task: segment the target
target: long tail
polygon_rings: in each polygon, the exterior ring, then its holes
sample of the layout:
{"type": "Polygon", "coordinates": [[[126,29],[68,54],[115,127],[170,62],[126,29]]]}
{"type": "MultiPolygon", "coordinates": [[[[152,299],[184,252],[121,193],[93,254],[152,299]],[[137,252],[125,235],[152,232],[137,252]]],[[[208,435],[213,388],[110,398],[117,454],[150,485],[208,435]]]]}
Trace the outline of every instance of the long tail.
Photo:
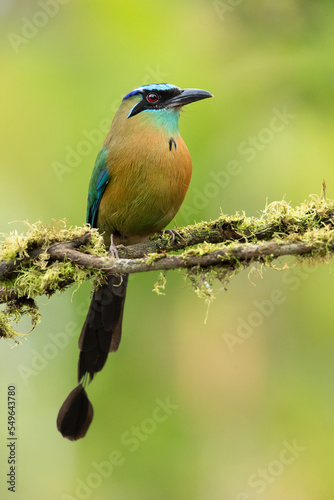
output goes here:
{"type": "Polygon", "coordinates": [[[121,338],[122,319],[128,279],[128,275],[109,276],[107,283],[94,292],[90,306],[79,340],[80,355],[78,365],[78,380],[79,384],[68,396],[60,409],[57,419],[57,427],[63,436],[71,440],[75,440],[84,437],[93,417],[93,409],[81,382],[85,375],[89,373],[89,383],[93,378],[94,374],[102,369],[107,359],[109,352],[117,351],[121,338]]]}
{"type": "Polygon", "coordinates": [[[110,276],[106,285],[95,291],[90,306],[79,340],[80,355],[78,366],[78,383],[87,372],[91,381],[95,373],[102,369],[107,359],[109,352],[117,351],[121,338],[121,332],[123,312],[128,279],[128,275],[124,275],[120,277],[110,276]]]}

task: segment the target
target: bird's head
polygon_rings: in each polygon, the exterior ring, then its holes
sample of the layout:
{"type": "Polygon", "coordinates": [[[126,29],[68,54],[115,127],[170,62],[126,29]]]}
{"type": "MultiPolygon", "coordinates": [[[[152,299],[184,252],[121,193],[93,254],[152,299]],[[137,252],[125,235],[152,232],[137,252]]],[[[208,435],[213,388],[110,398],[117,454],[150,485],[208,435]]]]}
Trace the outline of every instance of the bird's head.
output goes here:
{"type": "Polygon", "coordinates": [[[163,129],[168,133],[172,134],[178,132],[178,124],[181,108],[186,105],[196,101],[208,98],[213,96],[211,93],[204,90],[191,88],[183,89],[171,84],[163,83],[158,84],[150,84],[139,87],[126,94],[118,111],[115,117],[118,120],[122,120],[125,126],[135,126],[143,124],[163,129]],[[124,120],[126,119],[127,125],[125,125],[124,120]]]}

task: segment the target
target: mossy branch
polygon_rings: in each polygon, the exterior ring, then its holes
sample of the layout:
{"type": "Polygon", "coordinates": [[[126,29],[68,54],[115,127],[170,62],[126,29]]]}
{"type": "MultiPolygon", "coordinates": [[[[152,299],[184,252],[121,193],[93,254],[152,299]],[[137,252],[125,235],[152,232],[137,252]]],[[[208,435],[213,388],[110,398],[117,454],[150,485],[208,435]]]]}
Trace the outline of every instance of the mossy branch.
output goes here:
{"type": "Polygon", "coordinates": [[[20,235],[16,232],[7,235],[0,245],[0,303],[7,303],[6,309],[0,315],[0,336],[14,339],[17,334],[9,324],[8,318],[19,319],[22,314],[30,314],[34,326],[40,320],[34,299],[44,294],[50,296],[74,283],[80,284],[88,279],[96,278],[97,285],[102,282],[106,274],[135,273],[157,270],[185,269],[198,294],[210,300],[212,294],[212,281],[216,278],[225,283],[232,274],[254,263],[269,265],[278,257],[289,255],[311,260],[331,258],[334,252],[334,202],[314,197],[294,209],[286,201],[275,202],[265,207],[259,217],[246,217],[244,213],[231,216],[222,215],[214,221],[204,222],[178,229],[178,235],[175,240],[168,233],[141,244],[119,248],[119,259],[112,258],[105,249],[102,237],[97,230],[84,227],[67,228],[63,220],[48,227],[38,223],[29,226],[26,235],[20,235]]]}

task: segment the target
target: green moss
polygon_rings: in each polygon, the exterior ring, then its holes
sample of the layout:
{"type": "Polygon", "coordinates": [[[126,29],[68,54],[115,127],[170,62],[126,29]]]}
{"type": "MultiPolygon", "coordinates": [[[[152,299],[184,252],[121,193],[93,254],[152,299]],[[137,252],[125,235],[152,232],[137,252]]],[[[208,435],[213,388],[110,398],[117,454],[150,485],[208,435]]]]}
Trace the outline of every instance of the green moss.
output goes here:
{"type": "Polygon", "coordinates": [[[4,338],[8,340],[12,339],[14,342],[18,343],[17,337],[19,337],[23,335],[19,333],[14,330],[13,326],[12,326],[8,316],[5,312],[0,311],[0,337],[4,338]]]}
{"type": "MultiPolygon", "coordinates": [[[[32,225],[27,224],[29,228],[25,235],[19,235],[15,231],[6,236],[0,244],[0,260],[7,261],[28,257],[28,252],[36,248],[41,248],[45,249],[34,261],[30,267],[26,267],[23,262],[9,278],[3,278],[0,283],[15,290],[19,296],[33,298],[45,294],[49,296],[73,282],[80,284],[98,273],[88,269],[84,269],[73,263],[67,262],[55,262],[50,265],[47,250],[52,244],[73,241],[83,236],[87,231],[87,227],[66,228],[64,220],[45,227],[39,222],[32,225]]],[[[107,256],[103,239],[96,229],[92,229],[88,241],[80,247],[80,251],[99,256],[107,256]]]]}
{"type": "MultiPolygon", "coordinates": [[[[315,247],[309,254],[297,256],[297,263],[323,262],[331,258],[333,254],[334,228],[334,202],[313,195],[309,200],[294,208],[284,200],[268,203],[258,217],[248,217],[243,213],[237,213],[231,216],[223,214],[214,221],[197,223],[177,230],[188,247],[182,251],[182,257],[185,261],[191,257],[201,257],[219,249],[227,251],[220,264],[213,267],[194,267],[186,272],[196,294],[210,304],[214,297],[214,282],[218,283],[225,289],[230,278],[236,273],[248,266],[253,269],[253,261],[239,261],[233,254],[233,250],[241,245],[245,248],[254,243],[261,245],[269,240],[279,243],[312,243],[315,247]],[[194,246],[195,239],[205,241],[194,246]]],[[[104,281],[104,274],[100,271],[84,268],[70,262],[49,262],[48,248],[54,243],[72,241],[84,236],[88,229],[84,227],[66,228],[66,221],[54,222],[49,226],[44,226],[39,222],[33,225],[25,223],[28,228],[26,234],[18,234],[16,230],[8,234],[0,244],[0,261],[22,260],[11,275],[0,280],[0,286],[14,290],[19,300],[32,300],[41,295],[50,296],[74,283],[78,286],[94,276],[96,286],[104,281]],[[43,252],[28,266],[23,260],[35,248],[44,248],[43,252]]],[[[24,306],[17,301],[0,314],[0,336],[8,338],[16,338],[17,334],[7,319],[19,320],[23,314],[28,314],[32,318],[33,328],[39,318],[35,308],[24,306]]],[[[102,237],[97,230],[92,229],[88,241],[80,246],[80,251],[104,257],[108,255],[102,237]]],[[[150,253],[146,262],[149,264],[165,257],[170,249],[171,234],[166,233],[153,238],[157,243],[158,252],[150,253]]],[[[273,265],[274,257],[270,254],[257,259],[257,273],[266,267],[278,268],[273,265]]],[[[166,284],[165,274],[161,273],[154,289],[155,293],[162,294],[166,284]]]]}
{"type": "Polygon", "coordinates": [[[88,269],[83,269],[76,265],[70,262],[55,262],[45,269],[35,265],[24,271],[16,278],[13,284],[13,288],[18,291],[20,296],[24,297],[33,298],[43,295],[51,296],[58,291],[63,291],[69,284],[76,283],[79,285],[97,274],[88,269]]]}
{"type": "Polygon", "coordinates": [[[20,343],[23,338],[35,328],[40,321],[40,314],[36,303],[32,299],[22,298],[8,302],[3,312],[0,311],[0,337],[4,337],[8,340],[13,340],[15,344],[20,343]],[[13,321],[18,323],[22,316],[27,315],[31,318],[32,327],[27,334],[22,334],[14,329],[11,323],[13,321]]]}
{"type": "Polygon", "coordinates": [[[164,272],[160,272],[157,282],[155,283],[153,288],[152,291],[153,291],[158,295],[165,295],[164,291],[166,286],[167,281],[166,278],[166,273],[164,272]]]}
{"type": "MultiPolygon", "coordinates": [[[[207,267],[195,267],[185,272],[197,296],[209,303],[214,299],[214,282],[220,282],[225,289],[228,282],[232,276],[246,267],[250,267],[250,276],[254,272],[262,274],[264,267],[282,270],[274,265],[274,255],[264,255],[254,263],[250,261],[239,261],[231,252],[242,244],[244,248],[255,243],[261,246],[269,240],[278,243],[316,243],[314,250],[308,254],[296,256],[297,263],[323,262],[331,258],[333,254],[334,226],[334,202],[314,195],[297,207],[293,207],[284,200],[273,202],[267,205],[258,217],[248,217],[243,213],[237,213],[231,216],[223,214],[216,220],[209,222],[201,222],[177,230],[186,241],[195,237],[202,239],[215,240],[217,233],[224,234],[225,241],[218,243],[210,243],[206,241],[183,250],[182,256],[185,261],[190,257],[201,257],[219,249],[227,250],[226,255],[221,260],[221,266],[207,267]],[[226,239],[226,235],[231,234],[231,239],[226,239]]],[[[151,263],[165,256],[165,252],[150,254],[149,258],[151,263]]]]}
{"type": "MultiPolygon", "coordinates": [[[[197,232],[203,235],[203,231],[215,231],[219,228],[231,228],[239,234],[244,248],[255,243],[259,245],[265,244],[269,239],[278,243],[316,243],[313,251],[304,255],[296,256],[298,263],[313,264],[329,260],[333,255],[334,227],[334,202],[325,200],[319,197],[312,196],[310,201],[306,201],[296,208],[291,207],[285,200],[268,204],[258,218],[252,217],[246,217],[244,213],[231,216],[222,215],[215,221],[208,223],[203,222],[187,228],[190,233],[197,232]],[[264,236],[264,242],[260,239],[264,236]]],[[[182,252],[185,260],[190,256],[196,256],[200,257],[219,249],[227,250],[227,256],[222,258],[222,265],[204,268],[198,267],[187,271],[187,275],[197,296],[210,303],[214,297],[213,282],[217,280],[225,287],[232,276],[246,267],[250,266],[250,275],[255,271],[262,274],[264,267],[277,268],[273,265],[274,255],[266,255],[255,263],[251,261],[243,262],[231,255],[232,250],[240,246],[241,242],[233,240],[213,244],[205,242],[182,252]]]]}
{"type": "MultiPolygon", "coordinates": [[[[66,220],[60,221],[52,221],[52,224],[48,226],[44,225],[40,222],[34,224],[30,224],[25,221],[24,223],[28,228],[26,234],[20,234],[15,230],[8,234],[0,233],[4,240],[0,242],[0,261],[7,261],[18,258],[22,258],[29,255],[27,253],[35,248],[49,248],[52,244],[71,241],[81,237],[87,232],[88,226],[78,227],[66,227],[66,220]]],[[[91,229],[91,236],[87,243],[82,247],[85,252],[97,255],[106,255],[103,239],[96,229],[91,229]]]]}
{"type": "MultiPolygon", "coordinates": [[[[28,268],[23,261],[9,277],[0,279],[0,285],[14,291],[20,300],[32,300],[39,296],[44,295],[50,296],[59,291],[65,290],[70,284],[75,283],[79,285],[92,277],[97,278],[103,274],[89,269],[85,269],[71,262],[54,262],[50,264],[47,250],[52,244],[72,241],[82,237],[87,233],[88,227],[74,227],[67,228],[65,221],[53,222],[51,226],[44,226],[39,222],[32,225],[25,223],[28,227],[27,234],[18,234],[16,230],[8,234],[0,244],[0,261],[17,260],[29,256],[29,252],[37,248],[45,249],[28,268]]],[[[17,322],[22,316],[27,314],[31,317],[33,328],[39,320],[39,312],[36,316],[36,309],[23,302],[16,301],[10,303],[1,315],[0,324],[0,335],[7,338],[19,338],[20,334],[12,328],[8,318],[17,322]]],[[[80,247],[81,252],[102,256],[107,255],[102,237],[97,230],[93,229],[87,242],[80,247]]]]}

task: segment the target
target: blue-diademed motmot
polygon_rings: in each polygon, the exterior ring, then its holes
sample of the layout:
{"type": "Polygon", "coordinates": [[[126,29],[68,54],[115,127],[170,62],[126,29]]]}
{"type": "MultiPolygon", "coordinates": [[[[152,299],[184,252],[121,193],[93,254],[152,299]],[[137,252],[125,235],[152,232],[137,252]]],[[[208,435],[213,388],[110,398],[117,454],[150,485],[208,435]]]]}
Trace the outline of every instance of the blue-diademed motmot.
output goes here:
{"type": "MultiPolygon", "coordinates": [[[[173,85],[164,83],[146,85],[136,88],[125,96],[112,122],[110,130],[97,157],[89,185],[87,212],[87,223],[104,234],[105,244],[117,255],[116,244],[129,245],[144,241],[167,226],[180,208],[188,188],[192,171],[192,164],[189,152],[179,132],[179,117],[182,106],[213,96],[209,92],[198,89],[182,89],[173,85]]],[[[93,409],[82,383],[87,373],[91,382],[95,373],[102,369],[110,352],[117,350],[120,342],[123,312],[128,276],[111,276],[107,278],[107,283],[94,292],[89,310],[79,340],[80,354],[78,368],[78,385],[65,400],[58,414],[57,427],[64,437],[74,440],[85,436],[93,416],[93,409]]]]}

